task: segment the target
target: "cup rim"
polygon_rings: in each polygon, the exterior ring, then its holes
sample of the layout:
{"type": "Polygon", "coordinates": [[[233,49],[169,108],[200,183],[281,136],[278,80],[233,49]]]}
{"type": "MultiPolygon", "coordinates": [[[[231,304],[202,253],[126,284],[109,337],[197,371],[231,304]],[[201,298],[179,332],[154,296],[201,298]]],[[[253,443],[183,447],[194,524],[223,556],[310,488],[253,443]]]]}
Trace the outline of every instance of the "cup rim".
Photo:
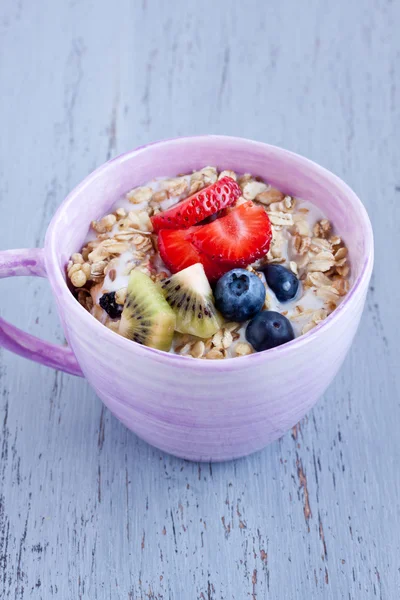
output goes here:
{"type": "Polygon", "coordinates": [[[104,163],[87,176],[68,194],[55,213],[47,229],[45,240],[45,253],[46,271],[52,288],[80,321],[89,327],[93,327],[105,340],[118,345],[126,352],[133,351],[151,359],[183,368],[196,366],[200,369],[235,370],[248,367],[250,362],[255,366],[269,359],[281,357],[314,342],[318,338],[321,331],[327,331],[333,327],[342,315],[346,314],[362,292],[371,275],[374,257],[373,230],[368,214],[362,202],[351,188],[341,179],[317,163],[298,154],[277,146],[237,136],[215,135],[197,135],[164,139],[146,144],[124,153],[104,163]],[[360,227],[362,227],[364,243],[364,258],[362,267],[350,290],[338,307],[325,319],[310,331],[280,346],[267,350],[240,357],[226,358],[222,360],[193,360],[189,357],[178,355],[136,344],[106,327],[96,319],[78,302],[69,289],[64,274],[55,257],[58,225],[62,222],[64,213],[85,188],[97,178],[102,176],[114,163],[121,163],[156,145],[160,146],[184,142],[188,140],[228,141],[246,144],[256,150],[267,149],[284,158],[289,157],[300,166],[327,180],[342,191],[350,202],[358,206],[360,214],[360,227]]]}

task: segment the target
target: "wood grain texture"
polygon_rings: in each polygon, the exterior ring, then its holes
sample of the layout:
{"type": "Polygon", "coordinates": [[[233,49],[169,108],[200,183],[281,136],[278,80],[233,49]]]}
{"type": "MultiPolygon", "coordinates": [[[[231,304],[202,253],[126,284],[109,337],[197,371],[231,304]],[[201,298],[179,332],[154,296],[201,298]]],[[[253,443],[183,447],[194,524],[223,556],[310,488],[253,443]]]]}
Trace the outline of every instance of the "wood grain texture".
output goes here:
{"type": "MultiPolygon", "coordinates": [[[[109,414],[85,382],[44,368],[2,351],[1,355],[0,446],[0,599],[176,600],[311,599],[394,599],[400,596],[400,559],[399,324],[395,289],[400,292],[398,262],[391,249],[400,225],[400,37],[400,3],[389,0],[310,2],[164,2],[160,0],[71,0],[67,2],[2,0],[0,7],[0,195],[2,248],[39,246],[51,216],[68,191],[96,166],[125,150],[159,138],[211,132],[244,136],[280,145],[310,157],[344,178],[364,200],[373,223],[376,239],[376,266],[367,307],[357,339],[338,377],[312,413],[283,439],[248,459],[210,466],[188,463],[163,454],[140,441],[109,414]]],[[[33,333],[59,341],[63,339],[46,282],[30,279],[2,282],[2,315],[33,333]]]]}

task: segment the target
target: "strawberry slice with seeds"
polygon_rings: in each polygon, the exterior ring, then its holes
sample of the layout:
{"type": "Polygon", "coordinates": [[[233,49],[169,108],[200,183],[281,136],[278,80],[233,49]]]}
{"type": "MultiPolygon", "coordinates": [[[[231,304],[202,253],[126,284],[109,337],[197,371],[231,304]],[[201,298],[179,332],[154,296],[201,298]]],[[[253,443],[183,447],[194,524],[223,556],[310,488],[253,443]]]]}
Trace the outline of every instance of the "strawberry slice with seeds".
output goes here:
{"type": "Polygon", "coordinates": [[[241,190],[237,183],[230,177],[223,177],[222,179],[183,200],[169,210],[159,213],[151,218],[154,231],[157,232],[163,229],[179,229],[188,228],[200,222],[221,210],[233,204],[237,198],[241,195],[241,190]]]}
{"type": "Polygon", "coordinates": [[[209,280],[216,281],[230,268],[226,267],[222,267],[208,257],[203,253],[195,248],[191,242],[191,238],[194,231],[198,229],[196,226],[188,229],[180,230],[165,229],[160,231],[158,237],[158,247],[159,253],[163,261],[173,274],[192,265],[197,263],[201,263],[209,280]]]}
{"type": "Polygon", "coordinates": [[[191,241],[197,250],[204,253],[214,262],[233,267],[246,266],[265,255],[269,249],[272,236],[270,220],[263,207],[254,205],[252,202],[248,201],[231,210],[227,215],[208,224],[195,228],[191,237],[191,241]]]}

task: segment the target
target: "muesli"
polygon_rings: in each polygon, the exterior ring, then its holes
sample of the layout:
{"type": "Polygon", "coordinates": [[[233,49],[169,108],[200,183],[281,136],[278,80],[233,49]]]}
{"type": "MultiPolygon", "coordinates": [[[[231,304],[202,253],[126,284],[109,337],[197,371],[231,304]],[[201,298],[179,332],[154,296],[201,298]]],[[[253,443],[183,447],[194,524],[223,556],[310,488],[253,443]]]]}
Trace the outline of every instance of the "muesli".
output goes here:
{"type": "Polygon", "coordinates": [[[334,311],[348,291],[350,269],[347,249],[339,233],[313,203],[284,194],[259,177],[206,167],[190,174],[155,179],[130,191],[116,202],[111,212],[93,223],[81,251],[73,254],[67,266],[67,275],[72,291],[81,305],[108,328],[140,344],[194,358],[221,359],[246,355],[278,346],[308,332],[334,311]]]}

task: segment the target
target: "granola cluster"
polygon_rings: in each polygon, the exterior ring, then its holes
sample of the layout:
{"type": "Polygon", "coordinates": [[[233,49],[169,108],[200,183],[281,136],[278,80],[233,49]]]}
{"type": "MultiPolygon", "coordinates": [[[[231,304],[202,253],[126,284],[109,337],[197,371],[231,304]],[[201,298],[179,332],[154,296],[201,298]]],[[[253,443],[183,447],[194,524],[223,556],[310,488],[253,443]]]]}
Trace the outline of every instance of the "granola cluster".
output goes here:
{"type": "MultiPolygon", "coordinates": [[[[238,182],[242,192],[237,205],[249,200],[264,207],[270,219],[273,237],[268,255],[248,268],[261,277],[256,268],[268,263],[282,264],[291,270],[301,281],[301,295],[289,305],[279,305],[267,285],[264,309],[277,310],[287,317],[297,328],[298,335],[306,333],[327,317],[337,306],[349,290],[350,269],[347,248],[328,220],[322,217],[312,222],[314,208],[311,204],[287,195],[260,179],[249,174],[240,175],[230,170],[219,171],[213,167],[206,167],[189,175],[158,179],[128,192],[111,213],[91,223],[90,235],[79,253],[73,254],[67,266],[67,274],[73,292],[80,303],[96,318],[112,330],[118,332],[119,320],[111,319],[98,302],[105,292],[115,291],[115,302],[122,307],[125,303],[127,278],[132,269],[138,269],[150,276],[153,281],[160,281],[169,276],[168,270],[162,262],[157,250],[157,238],[152,232],[151,216],[166,210],[181,200],[226,176],[238,182]]],[[[172,351],[178,354],[196,358],[215,359],[246,355],[254,352],[243,336],[243,324],[228,322],[210,339],[204,340],[185,334],[176,333],[172,351]]]]}
{"type": "Polygon", "coordinates": [[[199,340],[187,334],[177,334],[177,343],[175,347],[175,352],[181,355],[190,356],[195,358],[218,359],[226,358],[231,355],[234,356],[244,356],[253,352],[251,346],[246,342],[240,341],[241,336],[239,332],[243,324],[232,322],[227,322],[222,326],[224,327],[207,340],[199,340]]]}

